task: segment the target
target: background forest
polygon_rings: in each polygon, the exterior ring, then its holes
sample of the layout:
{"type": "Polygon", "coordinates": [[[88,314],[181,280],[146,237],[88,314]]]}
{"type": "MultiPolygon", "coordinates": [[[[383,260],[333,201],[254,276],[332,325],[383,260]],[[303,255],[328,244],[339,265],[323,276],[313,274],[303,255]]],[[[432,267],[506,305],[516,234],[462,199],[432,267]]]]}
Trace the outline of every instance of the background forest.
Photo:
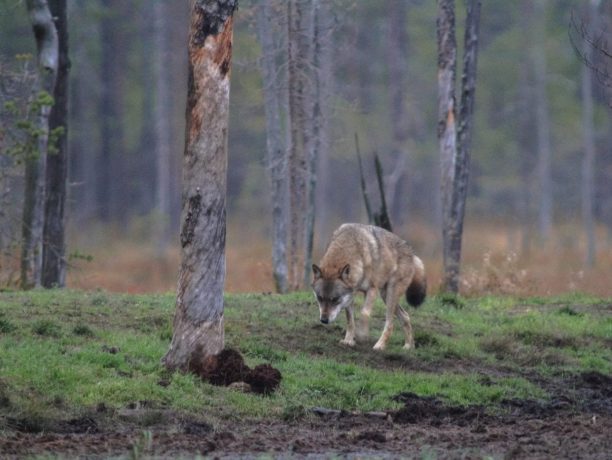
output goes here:
{"type": "MultiPolygon", "coordinates": [[[[603,295],[612,295],[612,138],[611,97],[605,85],[589,73],[575,50],[582,46],[581,30],[571,23],[593,25],[585,13],[586,1],[518,1],[486,0],[482,6],[470,181],[464,237],[463,292],[548,293],[582,289],[603,295]],[[584,212],[584,187],[593,187],[593,254],[588,252],[589,214],[584,212]],[[595,147],[594,176],[584,175],[584,155],[589,142],[595,147]]],[[[179,254],[178,232],[187,76],[186,46],[189,2],[169,2],[104,0],[83,2],[68,1],[70,50],[68,239],[68,286],[133,291],[163,291],[175,288],[179,254]]],[[[355,141],[357,133],[371,201],[378,207],[373,152],[381,158],[388,207],[395,231],[408,240],[425,259],[434,290],[439,282],[441,259],[439,154],[437,136],[436,2],[424,0],[319,0],[322,15],[321,44],[315,63],[321,83],[323,123],[318,136],[322,144],[316,166],[315,259],[320,255],[334,227],[345,221],[367,222],[361,191],[355,141]]],[[[231,86],[228,181],[228,291],[273,291],[271,263],[271,197],[267,169],[262,50],[271,52],[277,72],[274,91],[279,95],[282,117],[290,91],[281,75],[286,71],[287,16],[283,1],[242,1],[236,16],[231,86]],[[270,20],[263,24],[259,9],[266,3],[270,20]],[[262,46],[262,27],[267,28],[271,39],[262,46]]],[[[19,121],[5,110],[6,101],[27,105],[35,72],[35,43],[23,1],[0,0],[0,77],[2,81],[0,227],[0,285],[15,285],[18,274],[19,225],[23,198],[23,166],[8,152],[19,121]]],[[[597,29],[608,38],[612,1],[599,4],[597,29]]],[[[458,37],[462,37],[464,9],[460,1],[457,10],[458,37]]],[[[303,0],[305,11],[314,3],[303,0]]]]}

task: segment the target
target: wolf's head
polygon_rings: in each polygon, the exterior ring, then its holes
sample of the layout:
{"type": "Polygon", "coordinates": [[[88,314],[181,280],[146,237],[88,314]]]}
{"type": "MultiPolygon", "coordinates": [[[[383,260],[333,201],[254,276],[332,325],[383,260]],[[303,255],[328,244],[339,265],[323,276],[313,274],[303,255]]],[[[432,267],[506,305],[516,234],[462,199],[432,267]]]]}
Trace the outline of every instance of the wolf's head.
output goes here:
{"type": "Polygon", "coordinates": [[[329,277],[325,276],[320,268],[315,264],[313,264],[313,278],[312,287],[318,303],[320,311],[320,322],[327,324],[335,320],[340,311],[350,305],[353,299],[354,291],[350,286],[348,281],[348,277],[350,273],[350,267],[347,263],[341,270],[329,277]]]}

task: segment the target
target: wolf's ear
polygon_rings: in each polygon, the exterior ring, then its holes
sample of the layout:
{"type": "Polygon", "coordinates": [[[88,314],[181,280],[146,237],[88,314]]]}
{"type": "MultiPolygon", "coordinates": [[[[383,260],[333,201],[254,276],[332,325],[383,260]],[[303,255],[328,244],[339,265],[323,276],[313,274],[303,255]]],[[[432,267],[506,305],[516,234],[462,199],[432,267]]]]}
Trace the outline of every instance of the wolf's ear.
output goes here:
{"type": "Polygon", "coordinates": [[[322,276],[322,272],[320,268],[315,264],[313,264],[312,267],[314,278],[315,280],[321,278],[322,276]]]}
{"type": "Polygon", "coordinates": [[[342,280],[343,281],[348,284],[349,280],[350,269],[350,265],[348,264],[346,264],[342,269],[340,272],[340,277],[342,280]]]}

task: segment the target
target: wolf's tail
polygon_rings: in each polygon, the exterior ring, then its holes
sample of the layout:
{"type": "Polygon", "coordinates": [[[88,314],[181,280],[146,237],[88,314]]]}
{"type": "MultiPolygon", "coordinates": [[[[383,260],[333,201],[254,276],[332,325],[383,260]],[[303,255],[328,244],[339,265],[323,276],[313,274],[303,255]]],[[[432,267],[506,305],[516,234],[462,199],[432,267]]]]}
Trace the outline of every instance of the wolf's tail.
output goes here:
{"type": "Polygon", "coordinates": [[[424,264],[418,256],[413,256],[413,259],[415,268],[415,272],[411,283],[406,291],[406,299],[408,303],[414,307],[420,306],[424,301],[426,297],[427,287],[427,283],[424,264]]]}

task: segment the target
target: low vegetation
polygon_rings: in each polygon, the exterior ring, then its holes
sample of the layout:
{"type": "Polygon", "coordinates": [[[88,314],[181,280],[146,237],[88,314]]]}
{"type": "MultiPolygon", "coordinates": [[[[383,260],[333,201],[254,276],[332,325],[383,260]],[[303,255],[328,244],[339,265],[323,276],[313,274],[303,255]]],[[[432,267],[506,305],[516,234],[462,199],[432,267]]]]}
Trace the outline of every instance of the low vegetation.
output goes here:
{"type": "Polygon", "coordinates": [[[397,327],[387,352],[379,353],[371,349],[384,320],[382,305],[376,306],[369,342],[350,348],[338,344],[343,335],[343,319],[329,327],[321,325],[310,294],[272,295],[228,295],[226,299],[226,344],[241,351],[251,367],[267,361],[284,374],[280,390],[267,398],[208,384],[191,375],[169,374],[159,363],[170,341],[174,303],[173,295],[120,295],[101,292],[56,291],[4,292],[0,294],[0,429],[10,429],[15,420],[45,426],[45,420],[73,418],[98,411],[118,414],[122,408],[140,406],[203,416],[212,423],[232,418],[291,419],[304,416],[314,406],[353,411],[389,410],[401,406],[393,397],[406,391],[425,396],[434,395],[454,405],[479,404],[495,412],[500,401],[511,399],[550,399],[546,387],[537,383],[547,376],[595,371],[605,374],[612,374],[612,301],[577,294],[550,299],[534,298],[488,297],[450,302],[443,298],[432,298],[419,310],[411,312],[416,336],[417,350],[403,352],[401,332],[397,327]]]}

